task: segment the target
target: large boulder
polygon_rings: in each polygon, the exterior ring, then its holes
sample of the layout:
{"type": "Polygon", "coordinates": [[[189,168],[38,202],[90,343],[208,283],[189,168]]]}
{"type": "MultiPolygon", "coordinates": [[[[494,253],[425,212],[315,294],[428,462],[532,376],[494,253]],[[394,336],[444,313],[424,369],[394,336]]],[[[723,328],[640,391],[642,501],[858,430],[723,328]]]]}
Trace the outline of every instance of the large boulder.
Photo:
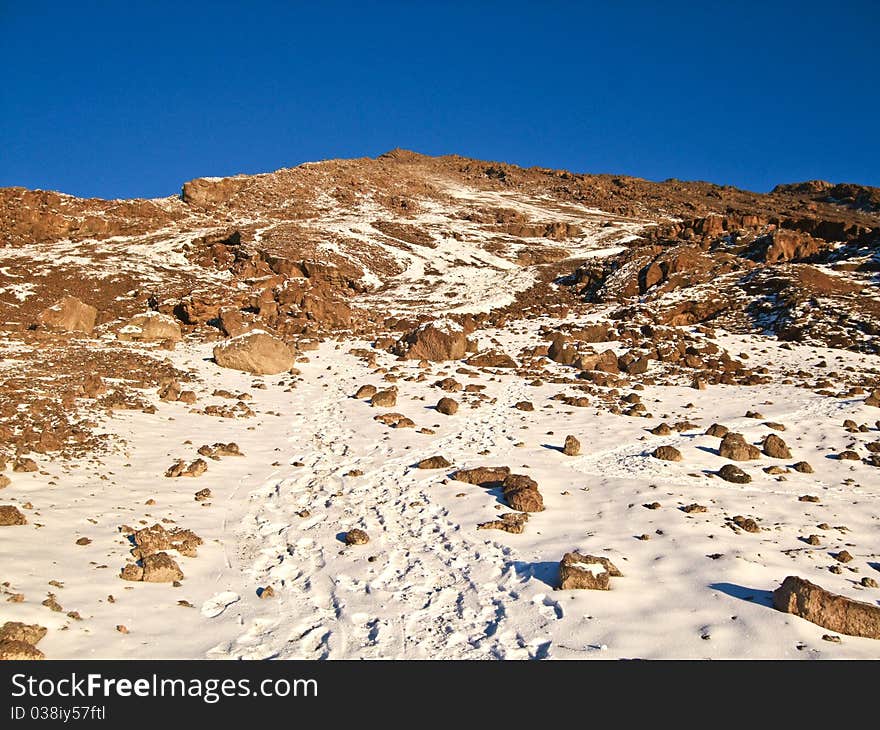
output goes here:
{"type": "Polygon", "coordinates": [[[743,435],[738,433],[729,432],[723,436],[722,441],[719,447],[719,455],[724,458],[736,461],[755,460],[760,459],[761,453],[759,449],[751,444],[747,443],[743,435]]]}
{"type": "Polygon", "coordinates": [[[97,315],[97,309],[72,296],[65,296],[38,314],[37,319],[38,323],[47,327],[72,332],[81,332],[89,334],[93,331],[97,315]]]}
{"type": "Polygon", "coordinates": [[[261,330],[252,331],[218,344],[213,351],[215,361],[220,366],[260,375],[276,374],[290,370],[294,366],[295,355],[292,349],[281,340],[261,330]]]}
{"type": "Polygon", "coordinates": [[[788,576],[773,593],[773,605],[778,610],[796,615],[831,631],[855,636],[880,639],[880,607],[832,593],[798,576],[788,576]]]}
{"type": "Polygon", "coordinates": [[[138,314],[131,318],[117,333],[117,339],[125,341],[148,342],[159,342],[169,340],[177,342],[182,339],[181,329],[177,321],[172,316],[153,311],[138,314]]]}
{"type": "Polygon", "coordinates": [[[454,321],[446,318],[423,324],[405,335],[397,344],[396,350],[406,359],[435,361],[454,360],[462,359],[466,355],[469,344],[463,327],[454,321]]]}

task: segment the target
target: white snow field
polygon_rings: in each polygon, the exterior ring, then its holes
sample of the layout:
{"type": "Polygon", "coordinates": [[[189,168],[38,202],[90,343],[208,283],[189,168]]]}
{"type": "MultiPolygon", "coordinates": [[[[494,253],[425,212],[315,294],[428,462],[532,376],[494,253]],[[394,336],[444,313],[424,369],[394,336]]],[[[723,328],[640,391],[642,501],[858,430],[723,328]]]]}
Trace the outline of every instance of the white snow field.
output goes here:
{"type": "MultiPolygon", "coordinates": [[[[549,399],[567,388],[548,381],[534,387],[512,372],[457,374],[460,363],[433,364],[423,382],[405,379],[420,367],[376,350],[378,365],[399,368],[397,411],[411,418],[418,428],[392,429],[372,419],[381,410],[351,396],[365,382],[382,386],[384,377],[348,351],[370,343],[328,340],[299,365],[301,376],[256,377],[217,367],[210,359],[210,345],[187,343],[159,355],[198,373],[199,407],[224,400],[210,396],[217,388],[251,393],[254,418],[226,419],[199,414],[183,403],[162,403],[150,392],[159,413],[118,412],[100,426],[125,442],[113,455],[74,462],[41,458],[41,472],[18,475],[2,501],[22,507],[29,525],[4,528],[0,543],[0,579],[5,591],[26,594],[24,603],[0,602],[0,619],[40,623],[50,629],[40,648],[49,658],[374,658],[559,659],[582,658],[878,658],[880,642],[845,636],[836,644],[821,638],[829,631],[770,607],[770,594],[788,574],[798,574],[832,591],[876,604],[879,591],[857,585],[863,575],[879,577],[880,471],[865,464],[828,458],[851,443],[873,441],[877,432],[850,434],[840,427],[845,418],[873,425],[878,413],[858,399],[838,399],[791,386],[647,386],[640,394],[654,419],[628,417],[549,399]],[[118,527],[161,523],[192,529],[205,540],[196,557],[176,557],[186,576],[180,585],[123,582],[118,576],[131,546],[118,527]],[[521,535],[475,528],[506,509],[498,492],[448,479],[451,469],[415,470],[416,461],[442,453],[456,468],[503,464],[538,481],[547,510],[531,515],[521,535]],[[751,443],[768,432],[765,421],[781,422],[795,461],[809,461],[816,473],[787,472],[783,481],[761,470],[775,459],[739,463],[753,478],[749,485],[730,484],[712,475],[725,462],[715,451],[719,440],[702,434],[715,421],[745,434],[751,443]],[[556,590],[558,562],[571,550],[610,558],[622,572],[608,591],[556,590]],[[233,440],[245,455],[208,461],[208,472],[197,479],[162,476],[175,459],[195,460],[200,445],[233,440]],[[453,417],[432,408],[443,393],[430,385],[445,375],[485,386],[486,399],[458,392],[461,408],[453,417]],[[687,419],[699,427],[665,437],[652,436],[646,428],[687,419]],[[658,461],[649,455],[660,444],[672,444],[684,454],[681,462],[658,461]],[[763,529],[755,534],[730,529],[729,517],[753,517],[763,529]],[[355,526],[369,533],[369,544],[346,547],[341,537],[355,526]],[[582,456],[567,457],[559,449],[568,433],[581,440],[582,456]],[[832,553],[845,548],[856,558],[835,575],[832,553]],[[50,592],[65,610],[51,611],[39,603],[50,592]],[[214,496],[199,503],[193,493],[207,486],[214,496]],[[533,413],[512,408],[521,399],[534,403],[533,413]],[[707,511],[687,514],[679,508],[696,502],[707,511]],[[761,410],[764,420],[743,417],[748,409],[761,410]],[[822,536],[818,547],[801,540],[811,534],[822,536]],[[816,495],[818,502],[799,502],[801,495],[816,495]],[[270,585],[275,596],[258,597],[270,585]]],[[[733,353],[809,369],[822,357],[838,368],[865,366],[866,356],[794,345],[786,351],[770,338],[723,335],[719,341],[733,353]]],[[[542,343],[538,329],[551,321],[536,319],[477,334],[515,356],[522,346],[542,343]]]]}

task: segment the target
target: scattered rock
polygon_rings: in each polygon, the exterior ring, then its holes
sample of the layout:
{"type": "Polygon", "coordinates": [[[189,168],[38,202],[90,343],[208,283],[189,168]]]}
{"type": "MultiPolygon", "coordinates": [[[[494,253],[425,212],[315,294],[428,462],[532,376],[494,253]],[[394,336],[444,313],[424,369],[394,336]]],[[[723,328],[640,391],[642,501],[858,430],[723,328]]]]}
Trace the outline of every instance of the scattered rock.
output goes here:
{"type": "Polygon", "coordinates": [[[738,467],[732,464],[726,464],[719,470],[718,474],[723,480],[733,483],[742,484],[751,483],[751,476],[738,467]]]}
{"type": "Polygon", "coordinates": [[[828,591],[798,576],[788,576],[773,593],[773,605],[777,610],[796,615],[822,627],[838,633],[875,639],[880,639],[880,607],[851,599],[828,591]]]}
{"type": "Polygon", "coordinates": [[[735,461],[752,460],[760,459],[761,454],[758,448],[746,442],[742,434],[729,432],[722,439],[719,449],[719,455],[723,458],[730,459],[735,461]]]}
{"type": "Polygon", "coordinates": [[[355,528],[348,531],[345,535],[345,541],[346,545],[366,545],[369,541],[369,537],[366,532],[357,528],[355,528]]]}
{"type": "Polygon", "coordinates": [[[610,590],[610,577],[621,577],[621,573],[607,558],[581,554],[577,552],[565,553],[559,567],[559,588],[563,590],[577,589],[600,590],[610,590]]]}
{"type": "Polygon", "coordinates": [[[528,521],[529,515],[524,512],[516,512],[512,513],[507,513],[500,515],[498,519],[478,524],[477,530],[495,529],[502,530],[509,533],[516,534],[521,534],[524,530],[526,522],[528,521]]]}
{"type": "Polygon", "coordinates": [[[436,406],[437,411],[445,415],[451,416],[457,413],[459,406],[458,402],[451,398],[445,397],[439,400],[436,406]]]}
{"type": "Polygon", "coordinates": [[[762,448],[764,454],[769,457],[780,459],[791,459],[791,452],[783,439],[775,434],[768,434],[764,440],[762,448]]]}
{"type": "Polygon", "coordinates": [[[543,499],[538,489],[537,483],[529,477],[524,475],[508,474],[504,479],[501,485],[504,496],[508,504],[512,509],[523,512],[540,512],[544,510],[543,499]]]}
{"type": "Polygon", "coordinates": [[[657,447],[652,453],[652,457],[662,460],[679,462],[683,460],[682,454],[675,448],[668,445],[657,447]]]}
{"type": "Polygon", "coordinates": [[[191,477],[195,478],[200,476],[206,472],[208,468],[207,463],[202,459],[197,459],[187,465],[184,460],[179,460],[165,471],[165,477],[171,478],[186,477],[191,477]]]}
{"type": "Polygon", "coordinates": [[[581,452],[581,445],[578,439],[572,435],[567,435],[563,447],[563,453],[568,456],[578,456],[581,452]]]}
{"type": "Polygon", "coordinates": [[[422,469],[442,469],[450,467],[452,464],[446,458],[441,455],[437,455],[422,460],[417,464],[417,468],[422,469]]]}
{"type": "Polygon", "coordinates": [[[388,408],[396,406],[397,400],[397,392],[393,389],[386,389],[388,390],[377,391],[371,398],[370,403],[372,407],[379,407],[388,408]]]}

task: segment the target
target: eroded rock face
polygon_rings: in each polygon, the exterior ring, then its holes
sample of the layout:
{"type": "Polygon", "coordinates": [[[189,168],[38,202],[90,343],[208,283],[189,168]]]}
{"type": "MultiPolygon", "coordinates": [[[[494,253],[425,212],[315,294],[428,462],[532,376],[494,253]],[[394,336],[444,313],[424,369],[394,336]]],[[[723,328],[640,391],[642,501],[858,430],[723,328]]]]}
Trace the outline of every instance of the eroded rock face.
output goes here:
{"type": "Polygon", "coordinates": [[[174,318],[168,315],[152,311],[134,315],[117,333],[117,338],[124,341],[149,342],[159,342],[168,340],[175,342],[180,341],[182,337],[180,326],[174,318]]]}
{"type": "Polygon", "coordinates": [[[457,323],[449,319],[443,319],[424,324],[408,333],[397,343],[396,351],[407,359],[434,361],[459,360],[465,357],[468,347],[468,342],[464,328],[457,323]]]}
{"type": "Polygon", "coordinates": [[[81,332],[87,334],[92,334],[97,316],[97,309],[72,296],[66,296],[41,312],[37,317],[38,323],[46,327],[71,332],[81,332]]]}
{"type": "Polygon", "coordinates": [[[788,576],[773,593],[773,605],[778,610],[796,615],[818,625],[838,633],[875,639],[880,639],[880,607],[832,593],[798,576],[788,576]]]}
{"type": "Polygon", "coordinates": [[[288,371],[294,366],[295,355],[292,349],[280,339],[260,330],[254,330],[221,343],[214,347],[213,352],[215,361],[219,366],[260,375],[272,375],[288,371]]]}

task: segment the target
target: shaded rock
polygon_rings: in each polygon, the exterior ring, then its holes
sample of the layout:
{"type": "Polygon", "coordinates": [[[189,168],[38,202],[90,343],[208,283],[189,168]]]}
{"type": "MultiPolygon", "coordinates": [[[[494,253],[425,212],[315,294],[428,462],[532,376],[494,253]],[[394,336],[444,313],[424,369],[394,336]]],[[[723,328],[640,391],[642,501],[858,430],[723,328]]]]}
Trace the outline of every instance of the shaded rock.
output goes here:
{"type": "Polygon", "coordinates": [[[544,510],[543,499],[538,489],[537,483],[529,477],[524,475],[508,474],[504,479],[501,485],[505,499],[511,508],[523,512],[539,512],[544,510]]]}
{"type": "Polygon", "coordinates": [[[763,453],[771,458],[784,459],[788,459],[792,456],[790,451],[783,439],[775,434],[770,434],[764,439],[763,446],[763,453]]]}
{"type": "Polygon", "coordinates": [[[659,447],[652,452],[652,457],[663,460],[679,462],[683,460],[682,454],[675,448],[671,446],[665,445],[659,447]]]}
{"type": "Polygon", "coordinates": [[[502,515],[498,519],[478,524],[477,530],[496,529],[501,530],[513,534],[521,534],[524,530],[526,522],[528,521],[529,515],[523,512],[516,512],[512,513],[506,513],[502,515]]]}
{"type": "Polygon", "coordinates": [[[725,436],[729,433],[729,429],[727,427],[717,423],[713,424],[706,430],[705,435],[721,438],[725,436]]]}
{"type": "Polygon", "coordinates": [[[397,392],[393,389],[386,389],[388,390],[378,391],[371,397],[370,403],[372,407],[382,407],[386,408],[396,406],[397,398],[397,392]]]}
{"type": "Polygon", "coordinates": [[[442,414],[450,416],[457,413],[459,405],[454,399],[446,397],[439,399],[435,409],[442,414]]]}
{"type": "Polygon", "coordinates": [[[514,408],[526,412],[530,412],[534,411],[534,406],[531,402],[527,401],[520,401],[514,404],[514,408]]]}
{"type": "Polygon", "coordinates": [[[788,576],[773,593],[773,605],[777,610],[796,615],[822,627],[838,633],[875,639],[880,639],[880,607],[834,594],[798,576],[788,576]]]}
{"type": "Polygon", "coordinates": [[[578,456],[581,452],[581,445],[578,439],[571,435],[566,436],[563,448],[563,453],[568,456],[578,456]]]}
{"type": "Polygon", "coordinates": [[[295,356],[293,350],[283,341],[261,330],[254,330],[216,345],[213,350],[214,359],[219,366],[260,375],[271,375],[288,371],[294,366],[295,356]]]}
{"type": "Polygon", "coordinates": [[[486,488],[494,488],[500,486],[504,480],[510,473],[510,468],[505,466],[495,467],[488,467],[483,466],[466,469],[461,469],[452,474],[452,479],[486,488]]]}
{"type": "Polygon", "coordinates": [[[740,468],[732,464],[726,464],[719,470],[718,475],[724,480],[732,483],[743,484],[751,482],[751,477],[740,468]]]}
{"type": "Polygon", "coordinates": [[[37,322],[46,327],[72,332],[79,332],[91,334],[94,328],[97,315],[97,309],[72,296],[66,296],[38,314],[37,322]]]}
{"type": "Polygon", "coordinates": [[[760,532],[760,527],[754,519],[745,517],[741,515],[737,515],[731,519],[732,523],[743,530],[750,533],[755,533],[760,532]]]}
{"type": "Polygon", "coordinates": [[[372,396],[376,394],[378,390],[376,386],[369,384],[365,384],[359,388],[355,394],[354,398],[361,399],[372,398],[372,396]]]}
{"type": "Polygon", "coordinates": [[[438,455],[418,461],[417,468],[422,469],[439,469],[451,467],[451,462],[441,455],[438,455]]]}
{"type": "Polygon", "coordinates": [[[812,467],[807,461],[802,461],[794,464],[792,468],[796,471],[802,473],[806,473],[810,474],[815,472],[812,467]]]}

